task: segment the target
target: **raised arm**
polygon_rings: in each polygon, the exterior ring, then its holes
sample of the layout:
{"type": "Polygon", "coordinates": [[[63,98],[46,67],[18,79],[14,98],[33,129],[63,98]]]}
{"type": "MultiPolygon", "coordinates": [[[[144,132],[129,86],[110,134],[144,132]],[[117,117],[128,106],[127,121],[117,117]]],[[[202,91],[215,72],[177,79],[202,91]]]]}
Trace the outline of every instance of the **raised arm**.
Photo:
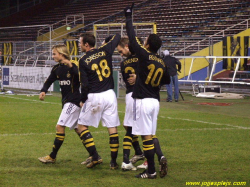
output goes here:
{"type": "Polygon", "coordinates": [[[126,7],[124,10],[125,15],[126,19],[126,27],[127,35],[128,35],[131,46],[137,55],[141,57],[145,57],[147,53],[149,53],[146,48],[144,48],[143,44],[141,44],[139,40],[136,36],[135,33],[133,26],[132,19],[133,3],[131,7],[126,7]]]}
{"type": "Polygon", "coordinates": [[[109,54],[113,54],[113,53],[119,42],[121,38],[120,34],[115,34],[115,35],[107,37],[106,40],[107,38],[108,42],[103,44],[99,49],[103,49],[105,51],[109,54]]]}

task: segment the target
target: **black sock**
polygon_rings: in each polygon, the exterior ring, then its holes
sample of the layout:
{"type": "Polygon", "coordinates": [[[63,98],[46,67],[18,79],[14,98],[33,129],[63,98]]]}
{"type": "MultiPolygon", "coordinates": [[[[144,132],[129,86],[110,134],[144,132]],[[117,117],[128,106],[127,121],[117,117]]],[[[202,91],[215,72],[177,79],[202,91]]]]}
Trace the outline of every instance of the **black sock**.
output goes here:
{"type": "Polygon", "coordinates": [[[135,151],[135,155],[142,155],[143,153],[140,147],[138,137],[137,135],[133,135],[132,143],[135,151]]]}
{"type": "Polygon", "coordinates": [[[155,172],[155,168],[154,155],[155,153],[153,141],[152,139],[147,139],[149,140],[143,140],[143,146],[144,154],[147,159],[148,165],[148,173],[150,174],[154,174],[155,172]]]}
{"type": "Polygon", "coordinates": [[[119,138],[118,133],[112,133],[114,134],[110,134],[110,140],[109,144],[110,142],[111,157],[111,162],[116,163],[117,156],[118,154],[119,142],[119,138]]]}
{"type": "Polygon", "coordinates": [[[80,133],[80,137],[82,141],[83,144],[88,152],[91,157],[92,155],[92,159],[96,161],[98,160],[98,153],[97,153],[95,145],[94,140],[89,130],[87,129],[85,130],[80,133]]]}
{"type": "Polygon", "coordinates": [[[129,160],[130,152],[132,144],[132,137],[133,135],[131,133],[132,127],[127,127],[126,135],[125,136],[123,140],[123,162],[126,162],[124,163],[129,164],[129,160]]]}
{"type": "Polygon", "coordinates": [[[65,134],[63,133],[58,133],[57,131],[56,135],[56,139],[55,137],[53,148],[51,153],[50,156],[52,159],[55,159],[57,155],[57,153],[59,150],[61,146],[62,145],[65,138],[65,134]]]}
{"type": "MultiPolygon", "coordinates": [[[[87,149],[85,145],[81,139],[80,135],[82,134],[80,133],[75,132],[78,134],[78,135],[82,143],[85,148],[86,149],[87,149]]],[[[91,156],[90,154],[89,157],[91,156]]]]}
{"type": "Polygon", "coordinates": [[[157,154],[158,160],[160,162],[161,157],[164,156],[162,152],[158,138],[154,135],[152,138],[153,138],[154,145],[155,149],[155,153],[157,154]]]}

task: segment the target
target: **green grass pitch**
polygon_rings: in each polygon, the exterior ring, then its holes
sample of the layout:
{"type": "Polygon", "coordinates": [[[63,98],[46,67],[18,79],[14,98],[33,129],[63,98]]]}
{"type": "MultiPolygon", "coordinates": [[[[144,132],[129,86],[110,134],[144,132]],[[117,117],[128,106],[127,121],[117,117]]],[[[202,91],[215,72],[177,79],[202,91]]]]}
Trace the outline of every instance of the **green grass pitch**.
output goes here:
{"type": "MultiPolygon", "coordinates": [[[[244,182],[242,186],[250,186],[250,106],[250,98],[239,100],[219,100],[196,98],[188,94],[184,94],[185,101],[169,103],[165,102],[166,93],[162,91],[158,121],[157,134],[163,152],[168,159],[169,173],[165,178],[160,178],[158,174],[157,180],[139,179],[133,177],[142,170],[123,172],[120,168],[115,171],[109,169],[110,156],[109,141],[107,129],[100,125],[98,129],[90,128],[98,151],[102,157],[104,162],[92,169],[88,169],[80,163],[87,158],[88,154],[76,133],[66,128],[66,138],[58,154],[56,164],[43,164],[37,159],[50,153],[55,135],[55,126],[61,111],[61,95],[46,96],[44,103],[38,100],[38,96],[31,97],[16,95],[0,95],[0,178],[0,186],[7,187],[19,186],[32,187],[66,186],[71,187],[122,187],[159,186],[169,187],[202,186],[202,182],[207,186],[213,182],[231,182],[231,187],[236,182],[244,182]],[[221,103],[230,103],[230,106],[221,106],[199,105],[204,102],[221,103]],[[195,185],[187,182],[201,182],[195,185]]],[[[118,102],[119,117],[122,124],[125,109],[124,90],[121,90],[118,102]]],[[[125,132],[121,124],[118,129],[120,144],[118,159],[118,164],[122,163],[122,142],[125,132]]],[[[155,157],[157,172],[159,165],[155,157]]],[[[131,156],[135,153],[132,148],[131,156]]],[[[135,164],[141,165],[142,161],[135,164]]]]}

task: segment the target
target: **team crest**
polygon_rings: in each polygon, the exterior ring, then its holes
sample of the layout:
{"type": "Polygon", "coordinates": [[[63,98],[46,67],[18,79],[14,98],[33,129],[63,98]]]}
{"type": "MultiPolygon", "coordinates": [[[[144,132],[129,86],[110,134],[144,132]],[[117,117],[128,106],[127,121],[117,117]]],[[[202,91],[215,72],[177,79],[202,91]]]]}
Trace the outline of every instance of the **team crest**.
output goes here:
{"type": "Polygon", "coordinates": [[[69,72],[67,74],[67,78],[70,78],[71,76],[69,72]]]}

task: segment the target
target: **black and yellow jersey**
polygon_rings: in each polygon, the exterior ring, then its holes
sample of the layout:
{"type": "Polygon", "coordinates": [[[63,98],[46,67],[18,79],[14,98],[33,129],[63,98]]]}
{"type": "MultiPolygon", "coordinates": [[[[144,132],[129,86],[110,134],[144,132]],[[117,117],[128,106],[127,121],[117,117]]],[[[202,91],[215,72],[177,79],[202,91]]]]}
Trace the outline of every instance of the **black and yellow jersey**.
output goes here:
{"type": "Polygon", "coordinates": [[[134,85],[130,85],[127,80],[130,77],[129,74],[136,74],[137,70],[138,61],[138,57],[135,55],[131,55],[128,57],[123,61],[121,63],[120,68],[121,66],[121,71],[123,79],[124,83],[125,81],[126,87],[126,94],[132,92],[133,90],[134,85]]]}
{"type": "Polygon", "coordinates": [[[141,99],[146,98],[154,98],[159,100],[159,95],[161,80],[166,70],[166,68],[165,64],[160,56],[156,54],[149,51],[145,48],[143,46],[135,35],[135,32],[132,23],[132,18],[126,18],[126,28],[130,43],[139,60],[138,62],[136,82],[134,86],[132,97],[135,98],[141,99]]]}
{"type": "Polygon", "coordinates": [[[121,37],[118,33],[112,37],[108,43],[106,43],[97,49],[93,49],[89,51],[84,55],[82,57],[79,61],[80,80],[81,84],[81,101],[84,103],[87,99],[88,92],[89,93],[99,93],[110,89],[114,89],[114,85],[112,63],[112,57],[113,53],[119,42],[121,37]]]}
{"type": "Polygon", "coordinates": [[[78,106],[79,106],[80,102],[80,87],[79,76],[78,67],[73,63],[72,62],[73,67],[71,68],[70,69],[67,65],[58,63],[58,64],[53,67],[49,76],[45,82],[41,91],[46,93],[51,85],[54,81],[58,80],[61,89],[62,99],[62,105],[63,105],[68,102],[70,102],[78,106]]]}

